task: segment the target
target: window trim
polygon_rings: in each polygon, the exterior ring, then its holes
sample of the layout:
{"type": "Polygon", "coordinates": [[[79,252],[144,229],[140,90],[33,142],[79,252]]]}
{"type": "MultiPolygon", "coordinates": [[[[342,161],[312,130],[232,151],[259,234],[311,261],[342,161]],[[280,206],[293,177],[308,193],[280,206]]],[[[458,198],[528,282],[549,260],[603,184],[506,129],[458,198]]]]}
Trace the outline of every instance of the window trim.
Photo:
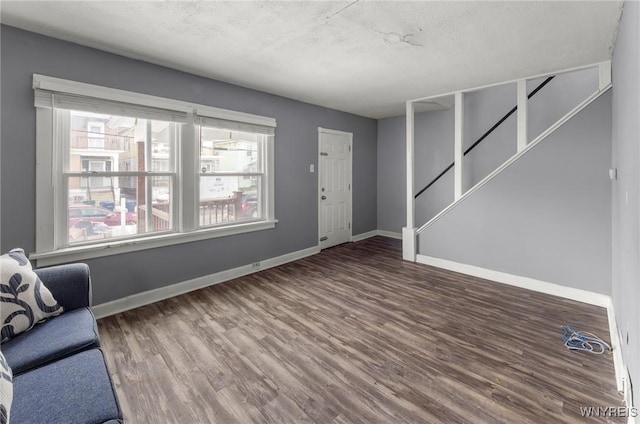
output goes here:
{"type": "Polygon", "coordinates": [[[38,267],[52,265],[132,252],[216,238],[275,228],[278,219],[242,223],[220,227],[210,227],[186,233],[165,233],[149,236],[129,239],[71,247],[48,252],[34,253],[30,254],[29,258],[36,261],[38,267]]]}
{"type": "Polygon", "coordinates": [[[277,222],[275,218],[274,165],[274,134],[277,120],[272,118],[160,97],[61,79],[33,73],[34,104],[36,112],[36,252],[29,255],[41,266],[94,258],[249,232],[274,228],[277,222]],[[60,190],[65,191],[65,162],[68,158],[69,143],[60,142],[66,125],[60,126],[56,114],[55,93],[62,95],[80,96],[80,101],[111,102],[118,107],[149,107],[186,117],[182,133],[183,141],[175,153],[178,168],[175,174],[176,189],[175,222],[173,231],[122,239],[118,238],[104,242],[65,247],[61,247],[56,237],[67,231],[65,219],[57,219],[66,204],[60,190]],[[233,124],[262,127],[271,132],[271,137],[266,137],[264,149],[264,180],[265,193],[263,218],[256,221],[240,222],[210,227],[198,227],[198,192],[200,153],[197,127],[202,117],[226,120],[233,124]]]}
{"type": "MultiPolygon", "coordinates": [[[[204,105],[134,92],[95,85],[36,74],[33,74],[33,89],[37,91],[64,93],[127,104],[149,107],[184,113],[189,114],[196,116],[208,117],[231,121],[242,122],[276,128],[276,119],[268,117],[204,105]]],[[[35,103],[36,107],[47,107],[36,94],[35,103]]],[[[189,122],[193,122],[192,118],[189,122]]]]}

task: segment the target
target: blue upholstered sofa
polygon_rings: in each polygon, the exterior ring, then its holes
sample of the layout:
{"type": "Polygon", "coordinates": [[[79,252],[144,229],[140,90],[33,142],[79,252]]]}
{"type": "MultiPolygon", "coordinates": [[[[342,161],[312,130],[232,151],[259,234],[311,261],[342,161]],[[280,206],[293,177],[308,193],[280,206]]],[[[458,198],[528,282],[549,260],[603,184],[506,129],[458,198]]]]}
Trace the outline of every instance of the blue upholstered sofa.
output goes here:
{"type": "Polygon", "coordinates": [[[63,313],[44,322],[2,344],[2,351],[13,372],[13,401],[11,409],[11,424],[29,424],[122,423],[122,414],[100,345],[96,322],[91,310],[91,285],[88,265],[72,264],[34,270],[64,310],[63,313]]]}

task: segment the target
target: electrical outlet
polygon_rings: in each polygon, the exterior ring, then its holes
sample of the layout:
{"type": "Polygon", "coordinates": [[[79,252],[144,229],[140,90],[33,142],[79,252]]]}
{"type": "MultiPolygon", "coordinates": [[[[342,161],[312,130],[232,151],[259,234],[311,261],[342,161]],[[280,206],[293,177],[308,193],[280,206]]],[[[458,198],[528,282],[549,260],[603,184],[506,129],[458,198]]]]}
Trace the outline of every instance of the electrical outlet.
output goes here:
{"type": "Polygon", "coordinates": [[[261,264],[260,262],[255,262],[252,264],[252,268],[260,268],[261,264]]]}

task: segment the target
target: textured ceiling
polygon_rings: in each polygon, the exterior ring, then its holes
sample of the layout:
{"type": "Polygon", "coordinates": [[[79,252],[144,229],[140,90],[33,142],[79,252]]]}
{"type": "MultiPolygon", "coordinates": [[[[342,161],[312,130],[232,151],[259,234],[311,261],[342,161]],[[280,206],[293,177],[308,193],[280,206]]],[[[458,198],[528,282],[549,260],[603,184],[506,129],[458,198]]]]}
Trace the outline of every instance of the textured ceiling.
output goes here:
{"type": "Polygon", "coordinates": [[[610,59],[622,5],[619,1],[584,2],[534,1],[471,2],[369,1],[329,2],[109,1],[2,1],[0,5],[1,21],[9,25],[154,63],[315,104],[374,118],[402,115],[407,100],[593,63],[610,59]]]}

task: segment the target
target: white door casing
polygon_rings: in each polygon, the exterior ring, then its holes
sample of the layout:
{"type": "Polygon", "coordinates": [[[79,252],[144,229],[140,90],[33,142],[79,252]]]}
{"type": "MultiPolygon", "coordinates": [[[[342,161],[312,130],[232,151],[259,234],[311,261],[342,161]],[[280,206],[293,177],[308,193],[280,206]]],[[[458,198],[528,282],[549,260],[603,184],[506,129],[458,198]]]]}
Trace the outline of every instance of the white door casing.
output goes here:
{"type": "Polygon", "coordinates": [[[319,157],[318,174],[319,187],[318,191],[319,211],[319,247],[323,249],[351,241],[352,233],[352,180],[352,133],[319,128],[319,157]]]}

